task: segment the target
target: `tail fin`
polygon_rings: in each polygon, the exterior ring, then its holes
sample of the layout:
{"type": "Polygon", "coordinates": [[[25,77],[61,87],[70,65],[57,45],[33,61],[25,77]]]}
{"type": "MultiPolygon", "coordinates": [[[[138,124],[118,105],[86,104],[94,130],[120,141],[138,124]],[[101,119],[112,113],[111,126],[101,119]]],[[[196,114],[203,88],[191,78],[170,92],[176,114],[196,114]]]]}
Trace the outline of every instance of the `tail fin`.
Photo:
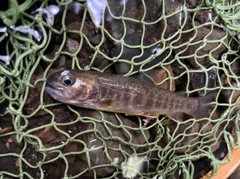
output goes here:
{"type": "Polygon", "coordinates": [[[214,92],[211,92],[205,96],[201,97],[198,98],[198,102],[199,102],[198,108],[192,116],[197,119],[208,117],[209,117],[210,113],[210,111],[209,113],[211,107],[210,104],[212,101],[214,96],[214,92]]]}

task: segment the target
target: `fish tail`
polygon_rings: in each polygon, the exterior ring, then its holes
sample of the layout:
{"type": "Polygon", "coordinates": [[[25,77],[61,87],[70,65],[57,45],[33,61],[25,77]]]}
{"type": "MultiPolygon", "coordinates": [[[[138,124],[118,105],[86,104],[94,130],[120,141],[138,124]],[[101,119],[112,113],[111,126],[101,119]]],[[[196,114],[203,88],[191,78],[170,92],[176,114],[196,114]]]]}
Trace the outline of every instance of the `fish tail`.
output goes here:
{"type": "Polygon", "coordinates": [[[198,100],[199,103],[198,108],[194,113],[192,116],[197,119],[204,118],[206,118],[210,116],[211,103],[214,96],[214,92],[211,92],[206,95],[202,97],[199,97],[198,100]]]}

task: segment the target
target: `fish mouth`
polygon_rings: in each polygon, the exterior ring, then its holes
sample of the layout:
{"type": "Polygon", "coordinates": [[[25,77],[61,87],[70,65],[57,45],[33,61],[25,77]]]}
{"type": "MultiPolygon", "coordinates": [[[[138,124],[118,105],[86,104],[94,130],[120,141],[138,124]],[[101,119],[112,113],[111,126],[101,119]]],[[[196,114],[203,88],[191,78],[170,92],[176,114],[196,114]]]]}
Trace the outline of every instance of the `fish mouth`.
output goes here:
{"type": "Polygon", "coordinates": [[[60,91],[58,90],[51,85],[47,84],[45,88],[45,90],[48,94],[54,98],[54,99],[59,100],[59,97],[63,97],[62,93],[58,92],[60,91]]]}
{"type": "Polygon", "coordinates": [[[65,95],[67,94],[69,95],[68,89],[60,88],[52,86],[54,85],[47,84],[45,88],[45,91],[52,97],[56,100],[59,101],[65,101],[68,96],[65,95]]]}

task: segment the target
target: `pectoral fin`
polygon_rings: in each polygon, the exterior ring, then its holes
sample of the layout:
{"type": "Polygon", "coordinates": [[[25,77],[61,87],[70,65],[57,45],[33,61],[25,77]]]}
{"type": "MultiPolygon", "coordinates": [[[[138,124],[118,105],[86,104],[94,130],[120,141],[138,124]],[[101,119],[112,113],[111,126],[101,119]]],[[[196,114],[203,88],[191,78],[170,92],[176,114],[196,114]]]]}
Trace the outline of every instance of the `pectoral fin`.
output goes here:
{"type": "Polygon", "coordinates": [[[154,81],[155,80],[151,78],[152,70],[150,70],[150,71],[146,73],[142,73],[137,76],[137,80],[138,79],[141,81],[151,84],[155,86],[156,85],[154,81]]]}
{"type": "Polygon", "coordinates": [[[183,121],[183,113],[179,112],[174,112],[176,113],[167,114],[167,116],[171,119],[176,122],[180,122],[183,121]]]}
{"type": "Polygon", "coordinates": [[[137,115],[142,116],[143,116],[147,118],[153,118],[151,119],[156,118],[160,115],[158,113],[148,112],[144,112],[137,115]]]}
{"type": "Polygon", "coordinates": [[[104,99],[102,100],[101,100],[99,104],[103,107],[108,108],[112,107],[115,103],[117,101],[113,99],[104,99]]]}

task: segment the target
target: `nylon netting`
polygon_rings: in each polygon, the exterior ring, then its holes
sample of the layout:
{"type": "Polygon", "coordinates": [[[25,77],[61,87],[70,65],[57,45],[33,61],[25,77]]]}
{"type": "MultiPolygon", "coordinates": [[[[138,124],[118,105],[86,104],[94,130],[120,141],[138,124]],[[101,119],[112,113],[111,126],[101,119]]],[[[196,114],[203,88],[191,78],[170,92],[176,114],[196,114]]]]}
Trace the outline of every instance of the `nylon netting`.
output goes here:
{"type": "Polygon", "coordinates": [[[138,1],[132,0],[84,1],[44,0],[24,1],[10,0],[1,2],[0,9],[0,118],[0,178],[135,178],[199,178],[206,174],[209,170],[213,169],[213,174],[218,170],[219,164],[226,162],[220,160],[227,154],[231,157],[231,149],[239,145],[239,104],[240,84],[239,39],[240,19],[239,13],[240,3],[236,0],[217,1],[189,0],[146,0],[138,1]],[[69,69],[92,70],[128,76],[152,81],[161,88],[176,92],[185,92],[188,97],[206,96],[209,92],[215,94],[211,103],[209,118],[195,119],[184,115],[181,122],[174,121],[165,116],[152,120],[145,126],[141,117],[110,113],[75,107],[55,101],[44,91],[47,75],[58,69],[69,69]],[[142,170],[137,170],[143,162],[142,170]]]}

